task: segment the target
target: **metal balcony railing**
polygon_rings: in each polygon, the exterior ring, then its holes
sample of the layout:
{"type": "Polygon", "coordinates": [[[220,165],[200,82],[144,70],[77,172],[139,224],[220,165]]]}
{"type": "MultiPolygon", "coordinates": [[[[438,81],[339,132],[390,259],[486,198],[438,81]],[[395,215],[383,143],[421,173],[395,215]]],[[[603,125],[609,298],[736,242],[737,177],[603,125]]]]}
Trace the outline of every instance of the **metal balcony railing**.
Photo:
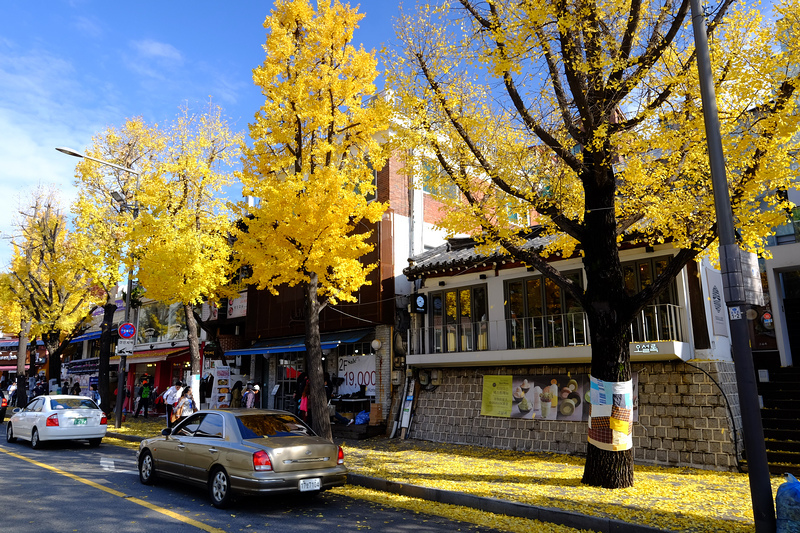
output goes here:
{"type": "MultiPolygon", "coordinates": [[[[497,321],[464,322],[438,325],[410,330],[408,342],[411,354],[425,354],[498,350],[584,346],[590,343],[589,327],[585,312],[533,317],[515,318],[497,321]]],[[[638,313],[630,327],[630,342],[635,343],[667,341],[683,341],[685,320],[683,308],[672,304],[661,304],[646,307],[638,313]]]]}

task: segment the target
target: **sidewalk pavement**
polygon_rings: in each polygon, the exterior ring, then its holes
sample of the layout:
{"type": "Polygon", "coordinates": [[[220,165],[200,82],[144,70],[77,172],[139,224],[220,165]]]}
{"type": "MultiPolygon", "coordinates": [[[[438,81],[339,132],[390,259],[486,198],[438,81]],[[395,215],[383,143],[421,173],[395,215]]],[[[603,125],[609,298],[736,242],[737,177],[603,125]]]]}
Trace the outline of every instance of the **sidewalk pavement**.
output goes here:
{"type": "MultiPolygon", "coordinates": [[[[349,471],[348,481],[351,485],[429,501],[465,507],[508,516],[542,521],[574,528],[605,533],[650,533],[665,531],[745,533],[754,530],[748,480],[745,474],[703,471],[695,469],[636,466],[634,487],[627,489],[603,489],[582,485],[583,459],[556,454],[506,451],[476,447],[377,437],[363,440],[336,440],[343,446],[349,471]]],[[[108,436],[138,442],[142,437],[109,431],[108,436]]],[[[776,476],[773,480],[773,493],[784,480],[776,476]]]]}

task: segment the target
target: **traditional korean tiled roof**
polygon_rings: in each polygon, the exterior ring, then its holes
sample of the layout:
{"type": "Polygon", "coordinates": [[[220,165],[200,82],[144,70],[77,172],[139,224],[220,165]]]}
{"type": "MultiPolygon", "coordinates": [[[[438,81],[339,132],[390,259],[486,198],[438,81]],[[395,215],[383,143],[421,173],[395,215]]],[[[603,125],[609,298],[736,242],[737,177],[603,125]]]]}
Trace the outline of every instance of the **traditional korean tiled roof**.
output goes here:
{"type": "MultiPolygon", "coordinates": [[[[482,265],[489,266],[500,261],[516,261],[498,246],[487,252],[479,253],[478,248],[483,244],[476,239],[471,237],[457,237],[448,239],[446,243],[438,247],[426,251],[409,259],[409,266],[402,271],[410,279],[426,276],[439,272],[469,268],[482,265]]],[[[522,249],[541,249],[552,237],[540,237],[543,228],[537,226],[527,230],[524,236],[527,240],[522,249]]]]}

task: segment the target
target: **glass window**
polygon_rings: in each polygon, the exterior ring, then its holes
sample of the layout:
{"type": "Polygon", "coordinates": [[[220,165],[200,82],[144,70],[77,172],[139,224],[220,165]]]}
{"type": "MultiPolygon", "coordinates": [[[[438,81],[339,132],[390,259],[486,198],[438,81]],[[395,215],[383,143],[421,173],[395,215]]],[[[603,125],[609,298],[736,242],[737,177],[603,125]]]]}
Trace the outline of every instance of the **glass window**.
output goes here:
{"type": "Polygon", "coordinates": [[[41,411],[43,406],[44,400],[41,398],[36,398],[27,405],[24,410],[27,411],[37,412],[41,411]]]}
{"type": "MultiPolygon", "coordinates": [[[[538,276],[521,280],[507,281],[507,296],[506,307],[509,348],[531,348],[576,345],[586,344],[586,335],[583,312],[578,300],[563,290],[553,281],[542,276],[538,276]]],[[[563,274],[580,286],[584,285],[581,271],[576,271],[563,274]]]]}
{"type": "Polygon", "coordinates": [[[197,430],[204,417],[207,416],[202,413],[191,416],[188,418],[173,430],[173,434],[184,436],[192,436],[197,430]]]}
{"type": "Polygon", "coordinates": [[[152,302],[142,306],[138,315],[137,342],[142,344],[173,340],[184,340],[188,338],[184,308],[182,303],[175,303],[167,306],[159,302],[152,302]]]}
{"type": "Polygon", "coordinates": [[[99,409],[95,402],[89,398],[63,398],[61,399],[51,401],[51,409],[99,409]]]}
{"type": "Polygon", "coordinates": [[[482,350],[488,349],[487,297],[485,285],[471,287],[467,287],[441,292],[437,292],[429,294],[430,308],[429,314],[430,338],[434,353],[482,350]]]}
{"type": "Polygon", "coordinates": [[[247,414],[237,417],[237,426],[243,439],[255,439],[267,437],[296,436],[316,435],[309,427],[298,418],[290,414],[261,414],[247,414]]]}
{"type": "Polygon", "coordinates": [[[224,424],[222,415],[217,414],[207,414],[198,427],[195,436],[200,437],[206,437],[223,438],[223,430],[224,424]]]}
{"type": "Polygon", "coordinates": [[[458,187],[440,169],[438,163],[431,160],[422,162],[422,179],[423,191],[432,195],[450,199],[457,199],[459,194],[458,187]]]}

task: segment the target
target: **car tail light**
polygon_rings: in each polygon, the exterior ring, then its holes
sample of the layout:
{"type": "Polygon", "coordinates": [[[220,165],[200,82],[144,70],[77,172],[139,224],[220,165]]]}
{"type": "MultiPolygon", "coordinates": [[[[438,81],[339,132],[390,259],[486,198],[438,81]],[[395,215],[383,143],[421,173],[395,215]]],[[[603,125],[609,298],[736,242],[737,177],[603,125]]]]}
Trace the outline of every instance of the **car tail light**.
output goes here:
{"type": "Polygon", "coordinates": [[[342,464],[344,463],[344,455],[343,450],[340,446],[338,450],[338,455],[337,464],[341,465],[342,464]]]}
{"type": "Polygon", "coordinates": [[[100,425],[107,425],[107,418],[106,414],[103,414],[100,421],[100,425]]]}
{"type": "Polygon", "coordinates": [[[7,407],[8,402],[6,398],[3,398],[1,404],[0,402],[0,407],[7,407]]]}
{"type": "Polygon", "coordinates": [[[46,422],[46,426],[59,426],[59,422],[57,413],[55,413],[47,417],[46,422]]]}
{"type": "Polygon", "coordinates": [[[267,452],[261,450],[253,453],[253,462],[254,470],[259,471],[271,471],[272,469],[271,461],[267,452]]]}

